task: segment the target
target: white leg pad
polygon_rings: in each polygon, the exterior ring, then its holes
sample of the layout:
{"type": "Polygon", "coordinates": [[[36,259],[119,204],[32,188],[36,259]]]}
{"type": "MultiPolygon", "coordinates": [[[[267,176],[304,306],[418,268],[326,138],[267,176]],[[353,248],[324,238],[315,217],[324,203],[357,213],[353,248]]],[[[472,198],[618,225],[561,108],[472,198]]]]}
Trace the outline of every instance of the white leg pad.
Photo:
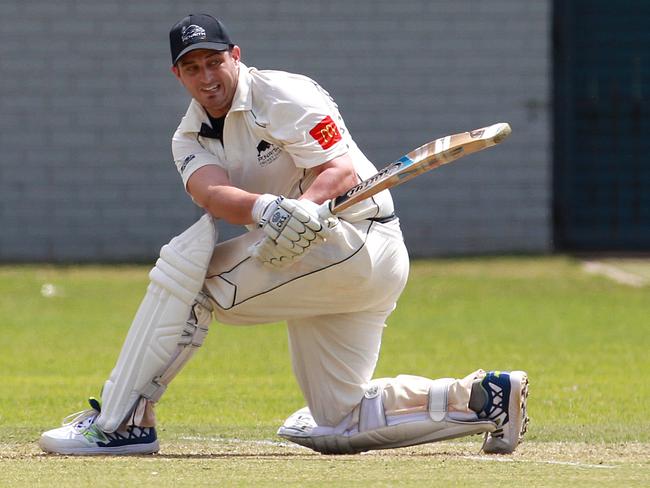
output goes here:
{"type": "Polygon", "coordinates": [[[461,421],[450,418],[447,411],[447,400],[448,388],[454,379],[428,380],[428,393],[425,400],[418,406],[412,405],[410,411],[397,412],[403,405],[392,396],[383,394],[384,381],[376,380],[372,382],[360,404],[339,426],[331,427],[317,426],[307,407],[295,412],[278,431],[278,435],[299,444],[325,454],[352,454],[370,450],[403,447],[494,431],[497,427],[493,422],[481,420],[461,421]],[[384,405],[385,400],[394,404],[384,405]]]}
{"type": "Polygon", "coordinates": [[[160,257],[149,275],[151,282],[133,321],[115,367],[105,384],[102,393],[102,411],[95,423],[105,432],[114,432],[131,413],[141,396],[154,401],[159,399],[167,385],[203,341],[212,315],[203,308],[210,303],[199,297],[217,238],[216,230],[212,217],[206,214],[187,230],[173,239],[161,249],[160,257]]]}

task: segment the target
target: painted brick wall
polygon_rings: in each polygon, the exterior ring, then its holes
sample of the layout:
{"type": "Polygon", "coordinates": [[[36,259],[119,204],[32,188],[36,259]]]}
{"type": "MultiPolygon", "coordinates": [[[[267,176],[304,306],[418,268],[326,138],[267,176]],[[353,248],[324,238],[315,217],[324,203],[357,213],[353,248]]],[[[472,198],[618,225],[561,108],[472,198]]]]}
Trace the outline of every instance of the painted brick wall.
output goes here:
{"type": "MultiPolygon", "coordinates": [[[[334,0],[319,2],[298,0],[217,2],[212,1],[74,0],[0,0],[0,261],[116,261],[153,259],[161,246],[201,215],[185,194],[170,156],[170,138],[189,100],[169,71],[168,28],[189,11],[213,13],[225,20],[248,65],[299,72],[314,77],[334,96],[359,147],[379,166],[436,137],[501,121],[511,122],[513,137],[500,147],[463,160],[393,190],[410,252],[415,256],[507,252],[545,252],[551,249],[549,88],[550,78],[550,2],[511,0],[334,0]]],[[[236,231],[223,227],[224,238],[236,231]]]]}

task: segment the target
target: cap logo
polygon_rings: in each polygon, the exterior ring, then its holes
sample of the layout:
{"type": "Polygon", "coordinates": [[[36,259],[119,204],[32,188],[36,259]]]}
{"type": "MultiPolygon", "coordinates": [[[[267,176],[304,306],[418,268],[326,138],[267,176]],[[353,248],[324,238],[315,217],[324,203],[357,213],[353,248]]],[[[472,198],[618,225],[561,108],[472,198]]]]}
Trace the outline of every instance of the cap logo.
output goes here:
{"type": "Polygon", "coordinates": [[[182,29],[181,37],[182,41],[185,45],[196,42],[198,40],[203,40],[207,38],[205,29],[197,25],[192,24],[192,25],[187,26],[182,29]]]}

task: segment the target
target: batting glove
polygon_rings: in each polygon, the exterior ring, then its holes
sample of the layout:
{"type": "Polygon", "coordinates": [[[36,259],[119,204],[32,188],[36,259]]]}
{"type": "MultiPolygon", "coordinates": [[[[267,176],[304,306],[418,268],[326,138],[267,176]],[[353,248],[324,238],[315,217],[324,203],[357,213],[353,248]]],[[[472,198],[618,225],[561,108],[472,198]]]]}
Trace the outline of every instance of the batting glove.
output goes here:
{"type": "Polygon", "coordinates": [[[317,245],[325,241],[329,233],[329,229],[334,225],[335,218],[329,210],[328,202],[320,206],[308,200],[299,200],[289,199],[268,194],[264,194],[259,197],[253,208],[252,215],[266,234],[265,238],[260,241],[251,248],[251,255],[265,264],[274,267],[285,267],[298,261],[312,246],[317,245]]]}
{"type": "Polygon", "coordinates": [[[265,266],[271,269],[278,269],[287,267],[299,261],[306,253],[296,254],[284,248],[279,246],[268,236],[264,236],[261,240],[256,243],[249,248],[250,255],[259,261],[265,266]]]}
{"type": "Polygon", "coordinates": [[[313,244],[320,243],[326,239],[329,229],[320,220],[318,214],[318,206],[313,202],[306,200],[297,200],[265,194],[259,197],[253,208],[253,218],[257,220],[266,235],[272,239],[278,246],[296,254],[301,254],[313,244]]]}

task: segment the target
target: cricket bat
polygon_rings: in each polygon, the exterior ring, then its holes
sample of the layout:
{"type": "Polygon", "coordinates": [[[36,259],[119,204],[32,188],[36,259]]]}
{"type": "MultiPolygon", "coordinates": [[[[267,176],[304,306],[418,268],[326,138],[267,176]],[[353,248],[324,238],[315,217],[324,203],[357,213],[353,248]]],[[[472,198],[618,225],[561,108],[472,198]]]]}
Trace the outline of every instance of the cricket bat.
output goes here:
{"type": "Polygon", "coordinates": [[[343,194],[330,201],[330,210],[332,214],[336,214],[382,191],[399,185],[423,173],[439,167],[467,155],[471,154],[500,143],[512,133],[509,123],[498,123],[486,127],[467,132],[460,133],[440,138],[418,147],[384,168],[374,175],[351,188],[343,194]]]}

